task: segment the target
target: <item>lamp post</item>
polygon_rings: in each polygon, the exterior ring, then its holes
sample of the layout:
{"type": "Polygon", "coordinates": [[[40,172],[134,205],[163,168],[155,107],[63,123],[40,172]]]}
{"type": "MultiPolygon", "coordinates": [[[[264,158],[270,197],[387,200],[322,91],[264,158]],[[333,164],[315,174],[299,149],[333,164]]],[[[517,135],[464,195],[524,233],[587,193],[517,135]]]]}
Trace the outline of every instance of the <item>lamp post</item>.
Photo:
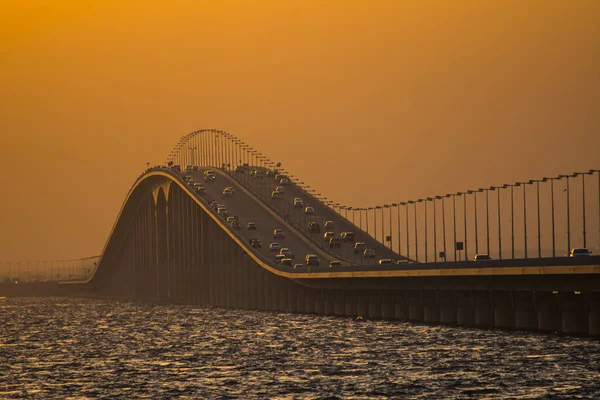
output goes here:
{"type": "Polygon", "coordinates": [[[569,178],[573,176],[567,175],[559,175],[559,178],[566,178],[566,190],[565,188],[566,195],[567,225],[567,251],[569,251],[569,253],[571,248],[570,233],[570,197],[569,178]]]}
{"type": "Polygon", "coordinates": [[[591,174],[598,172],[598,244],[600,248],[600,170],[590,169],[589,172],[591,174]]]}
{"type": "Polygon", "coordinates": [[[486,216],[486,241],[487,247],[486,245],[487,254],[489,255],[491,254],[490,247],[490,240],[489,209],[489,190],[494,190],[494,186],[489,188],[480,188],[479,191],[485,191],[486,216]]]}
{"type": "Polygon", "coordinates": [[[467,236],[467,207],[466,205],[467,201],[466,197],[467,197],[468,192],[460,192],[456,194],[458,195],[462,195],[463,197],[463,203],[464,211],[463,209],[464,219],[464,241],[465,261],[469,260],[468,259],[467,236]]]}
{"type": "Polygon", "coordinates": [[[586,211],[585,188],[585,175],[591,175],[593,174],[592,170],[587,172],[581,173],[576,173],[573,175],[575,176],[578,174],[582,175],[582,221],[583,247],[587,249],[586,230],[586,211]]]}
{"type": "Polygon", "coordinates": [[[434,262],[437,262],[437,231],[436,210],[436,201],[437,195],[436,197],[431,198],[427,198],[432,200],[433,205],[433,227],[434,235],[433,233],[434,251],[434,262]]]}
{"type": "Polygon", "coordinates": [[[474,217],[475,221],[474,225],[475,231],[475,254],[479,254],[478,241],[478,229],[477,202],[477,198],[476,196],[478,191],[473,191],[469,190],[468,193],[474,195],[474,217]]]}
{"type": "MultiPolygon", "coordinates": [[[[392,203],[392,207],[396,207],[397,213],[397,225],[398,245],[398,255],[402,254],[401,253],[401,233],[400,208],[400,204],[398,203],[392,203]]],[[[391,208],[390,210],[390,223],[391,221],[391,208]]]]}
{"type": "Polygon", "coordinates": [[[554,180],[557,179],[561,179],[559,178],[548,178],[544,177],[543,180],[550,180],[551,196],[551,225],[552,247],[552,257],[556,257],[555,234],[555,218],[554,195],[554,180]]]}
{"type": "Polygon", "coordinates": [[[442,205],[442,220],[443,240],[443,244],[444,260],[446,263],[447,259],[447,249],[446,244],[447,246],[446,235],[445,212],[445,197],[448,197],[448,195],[444,196],[436,196],[437,199],[441,199],[442,205]]]}
{"type": "Polygon", "coordinates": [[[515,245],[514,241],[515,237],[514,232],[514,189],[513,189],[515,186],[519,186],[518,182],[517,184],[505,184],[504,183],[503,188],[510,187],[511,205],[511,258],[515,260],[515,245]]]}
{"type": "Polygon", "coordinates": [[[418,261],[418,239],[417,226],[418,222],[417,215],[417,203],[423,202],[422,201],[422,199],[418,199],[414,204],[415,218],[415,249],[416,261],[418,261]]]}
{"type": "Polygon", "coordinates": [[[536,183],[536,189],[537,211],[537,230],[538,236],[537,234],[538,244],[538,258],[542,258],[541,251],[541,227],[540,204],[540,197],[539,186],[540,182],[546,182],[546,178],[542,178],[541,180],[531,180],[527,183],[531,184],[536,183]]]}
{"type": "Polygon", "coordinates": [[[389,246],[390,250],[392,250],[392,205],[384,205],[386,206],[384,207],[389,209],[389,237],[390,235],[389,246]]]}

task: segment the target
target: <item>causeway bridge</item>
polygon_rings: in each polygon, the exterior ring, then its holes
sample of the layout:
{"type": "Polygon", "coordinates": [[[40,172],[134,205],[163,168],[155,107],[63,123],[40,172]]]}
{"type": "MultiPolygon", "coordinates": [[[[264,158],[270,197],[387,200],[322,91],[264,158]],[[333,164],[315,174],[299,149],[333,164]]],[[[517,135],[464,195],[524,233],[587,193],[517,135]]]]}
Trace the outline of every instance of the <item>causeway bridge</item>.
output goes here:
{"type": "Polygon", "coordinates": [[[380,318],[481,327],[514,328],[577,334],[600,335],[600,255],[568,257],[570,247],[585,247],[597,254],[600,247],[600,169],[586,171],[367,207],[346,206],[328,199],[232,134],[210,129],[195,131],[181,138],[162,166],[149,167],[136,180],[127,195],[102,252],[85,277],[61,281],[57,291],[63,295],[104,297],[157,302],[169,302],[353,317],[380,318]],[[332,247],[324,239],[326,221],[332,221],[335,233],[354,232],[354,240],[332,247]],[[276,241],[296,255],[291,267],[276,263],[269,245],[276,241]],[[375,258],[364,258],[363,253],[354,251],[354,242],[362,242],[375,253],[375,258]],[[235,221],[229,221],[212,207],[211,201],[225,206],[229,216],[235,216],[235,221]],[[321,265],[305,265],[304,254],[317,254],[321,265]],[[491,259],[473,261],[474,254],[488,254],[491,259]],[[217,179],[204,181],[205,171],[213,171],[217,179]],[[286,237],[274,239],[273,230],[282,229],[286,237]],[[294,198],[302,198],[303,207],[294,207],[294,198]],[[310,222],[320,225],[320,232],[308,228],[310,222]],[[282,194],[274,197],[272,193],[280,185],[282,194]],[[226,187],[234,188],[232,196],[223,192],[226,187]],[[254,222],[256,230],[247,229],[247,222],[254,222]],[[205,190],[195,187],[189,180],[202,184],[205,190]],[[315,213],[306,213],[305,207],[312,207],[315,213]],[[262,247],[250,245],[258,239],[262,247]]]}

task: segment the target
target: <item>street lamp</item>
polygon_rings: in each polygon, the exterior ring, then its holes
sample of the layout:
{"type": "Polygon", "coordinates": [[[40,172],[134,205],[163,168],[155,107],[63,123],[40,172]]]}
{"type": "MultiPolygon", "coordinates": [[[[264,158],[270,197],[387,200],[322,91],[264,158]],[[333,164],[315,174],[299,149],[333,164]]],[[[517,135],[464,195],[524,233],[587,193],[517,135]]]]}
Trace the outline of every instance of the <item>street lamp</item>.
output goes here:
{"type": "MultiPolygon", "coordinates": [[[[418,244],[417,225],[416,206],[416,202],[412,200],[410,200],[406,203],[415,205],[414,206],[414,213],[415,233],[415,251],[416,255],[415,260],[418,261],[418,244]]],[[[408,234],[409,230],[408,225],[408,206],[406,207],[407,219],[407,242],[408,240],[408,234]]],[[[407,257],[410,254],[407,247],[407,257]]]]}
{"type": "Polygon", "coordinates": [[[570,251],[571,247],[570,234],[570,195],[569,182],[569,178],[573,176],[570,175],[560,175],[557,177],[562,178],[566,178],[566,186],[565,193],[566,191],[567,209],[566,207],[567,213],[567,251],[570,251]]]}
{"type": "Polygon", "coordinates": [[[598,236],[599,234],[598,240],[599,248],[600,246],[600,170],[591,169],[588,171],[590,174],[590,175],[596,172],[598,172],[598,236]]]}
{"type": "Polygon", "coordinates": [[[511,255],[512,259],[515,259],[515,245],[514,241],[515,237],[514,232],[514,187],[516,186],[520,186],[519,182],[514,184],[504,184],[503,187],[506,188],[506,187],[510,187],[511,195],[511,255]]]}
{"type": "Polygon", "coordinates": [[[545,177],[541,179],[544,180],[550,180],[551,194],[551,227],[552,235],[551,233],[552,239],[552,257],[556,257],[555,234],[555,218],[554,195],[554,180],[556,179],[557,180],[561,178],[547,178],[545,177]]]}
{"type": "MultiPolygon", "coordinates": [[[[442,221],[443,239],[443,243],[444,261],[447,261],[447,257],[446,238],[446,234],[445,213],[445,197],[448,197],[448,195],[444,196],[436,196],[435,198],[439,200],[441,200],[442,206],[442,221]]],[[[434,219],[434,225],[435,223],[435,217],[434,219]]]]}
{"type": "Polygon", "coordinates": [[[480,191],[478,192],[485,191],[486,216],[486,232],[487,254],[489,255],[491,254],[490,247],[490,238],[489,211],[489,190],[494,190],[493,186],[489,188],[481,188],[477,191],[480,191]]]}
{"type": "Polygon", "coordinates": [[[585,189],[585,175],[592,175],[593,171],[591,170],[587,172],[578,173],[574,173],[574,176],[577,176],[578,174],[582,176],[582,207],[583,231],[582,229],[583,237],[583,247],[587,249],[586,230],[586,212],[585,189]]]}
{"type": "MultiPolygon", "coordinates": [[[[398,245],[398,255],[402,254],[401,253],[401,237],[400,210],[400,204],[396,203],[392,203],[392,207],[396,207],[397,213],[397,225],[398,245]]],[[[390,208],[390,225],[391,223],[391,210],[390,208]]]]}
{"type": "Polygon", "coordinates": [[[537,221],[538,243],[538,258],[542,258],[541,251],[541,228],[540,205],[540,197],[539,186],[540,182],[546,182],[546,178],[542,178],[541,180],[531,180],[527,183],[531,184],[536,183],[536,189],[537,211],[537,221]]]}

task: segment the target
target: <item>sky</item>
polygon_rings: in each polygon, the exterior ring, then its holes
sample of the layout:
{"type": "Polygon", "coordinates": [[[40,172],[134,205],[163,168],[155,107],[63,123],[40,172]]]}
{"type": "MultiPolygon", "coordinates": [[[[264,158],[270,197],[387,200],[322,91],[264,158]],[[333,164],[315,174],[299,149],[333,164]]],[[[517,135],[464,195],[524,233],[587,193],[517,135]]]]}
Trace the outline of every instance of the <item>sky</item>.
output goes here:
{"type": "Polygon", "coordinates": [[[161,164],[181,136],[198,129],[213,128],[233,133],[329,198],[348,206],[363,207],[560,174],[600,167],[600,2],[595,0],[467,1],[309,1],[161,1],[5,0],[0,18],[0,163],[0,261],[49,260],[99,255],[127,192],[147,163],[161,164]]]}

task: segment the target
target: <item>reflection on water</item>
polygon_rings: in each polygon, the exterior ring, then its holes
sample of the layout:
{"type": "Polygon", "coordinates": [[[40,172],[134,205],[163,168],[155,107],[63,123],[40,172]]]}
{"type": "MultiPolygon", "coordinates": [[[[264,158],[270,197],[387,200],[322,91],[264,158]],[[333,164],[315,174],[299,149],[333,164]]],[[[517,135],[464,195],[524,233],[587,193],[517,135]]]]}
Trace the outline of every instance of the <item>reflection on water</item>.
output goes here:
{"type": "Polygon", "coordinates": [[[195,306],[137,304],[124,302],[58,298],[0,298],[0,398],[98,397],[281,398],[316,398],[332,396],[347,398],[494,398],[517,397],[565,398],[570,397],[592,398],[600,394],[600,344],[597,340],[526,333],[429,326],[383,321],[357,321],[345,318],[221,309],[195,306]]]}

